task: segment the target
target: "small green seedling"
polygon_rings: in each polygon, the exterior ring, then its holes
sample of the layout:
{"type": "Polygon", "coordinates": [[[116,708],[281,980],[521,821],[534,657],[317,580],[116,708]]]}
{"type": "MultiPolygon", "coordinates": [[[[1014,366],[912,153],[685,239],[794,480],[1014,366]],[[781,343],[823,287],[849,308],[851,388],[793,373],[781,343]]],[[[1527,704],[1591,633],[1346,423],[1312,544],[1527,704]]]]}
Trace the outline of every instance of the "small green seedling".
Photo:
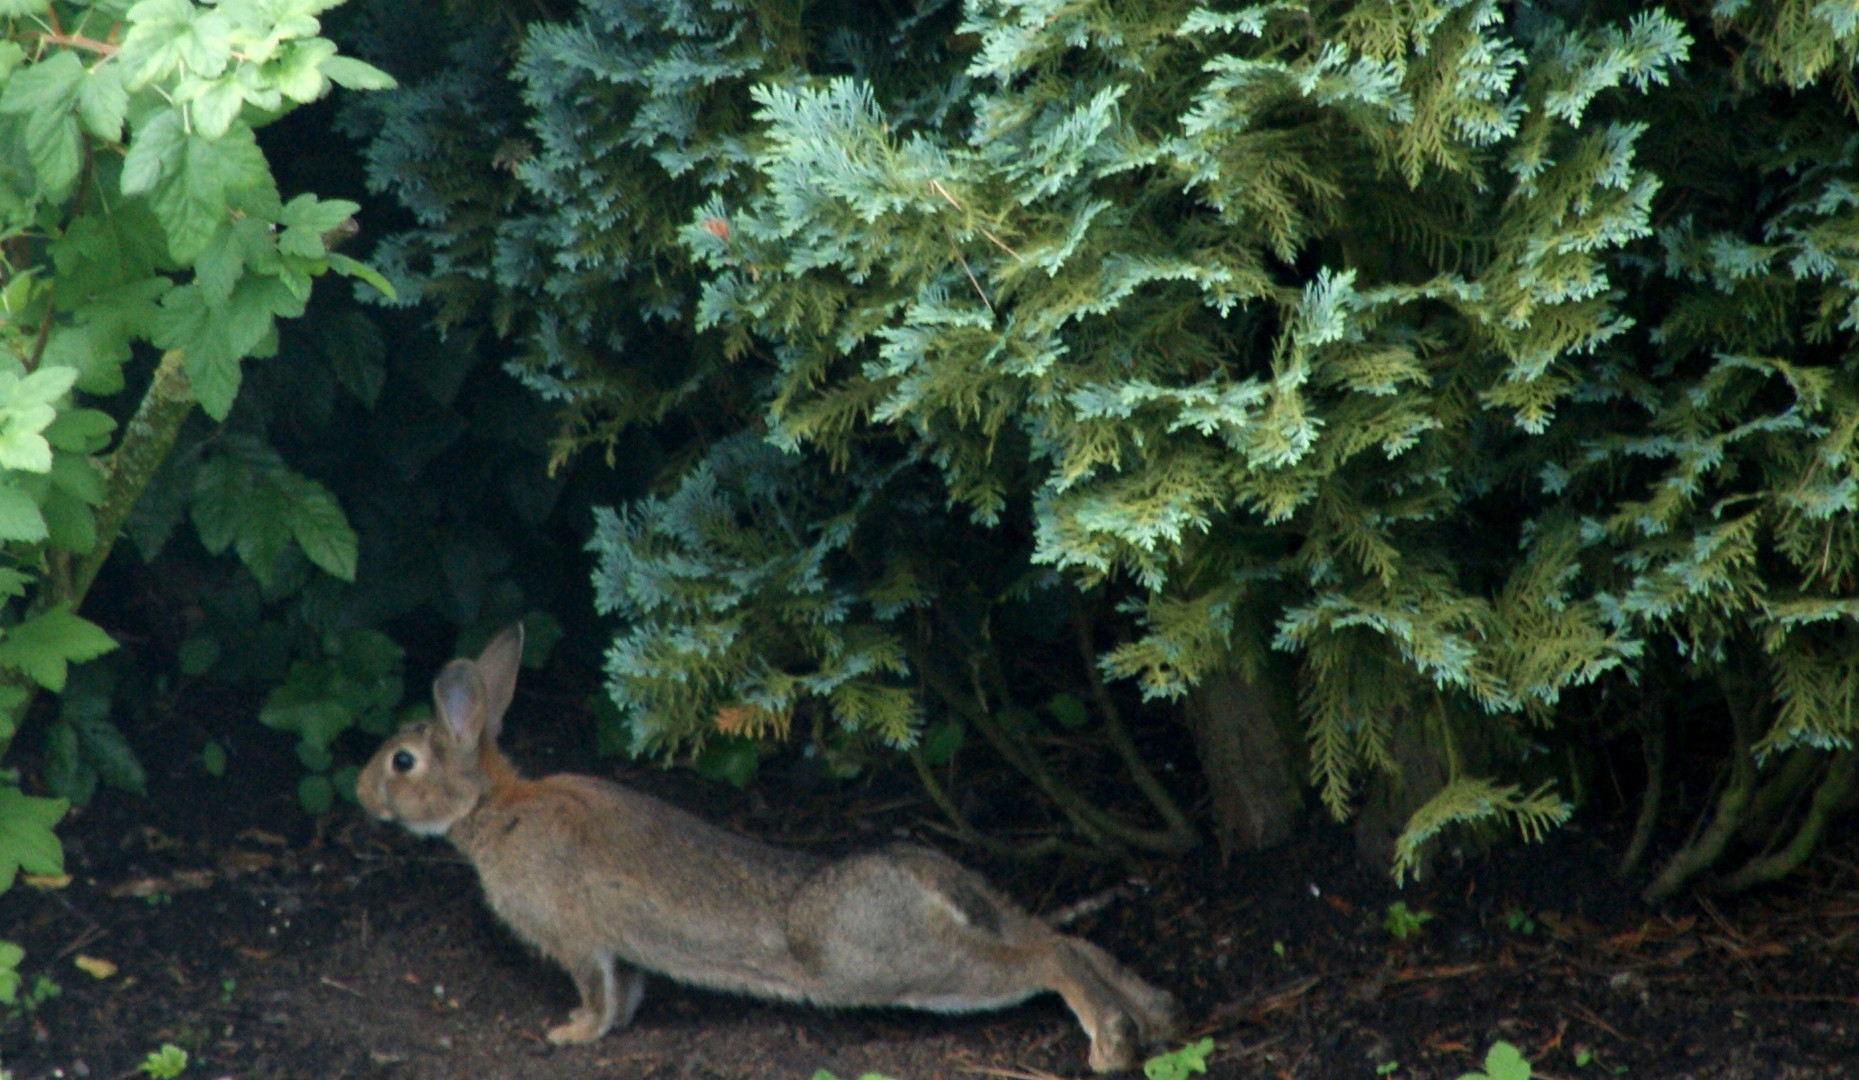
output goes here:
{"type": "Polygon", "coordinates": [[[1530,1080],[1533,1068],[1517,1048],[1508,1042],[1500,1041],[1493,1044],[1486,1055],[1483,1072],[1466,1073],[1458,1080],[1530,1080]]]}
{"type": "Polygon", "coordinates": [[[157,890],[149,893],[143,897],[144,902],[151,908],[169,905],[174,901],[172,895],[164,891],[157,890]]]}
{"type": "Polygon", "coordinates": [[[1209,1037],[1184,1046],[1175,1051],[1154,1056],[1146,1061],[1143,1068],[1147,1080],[1185,1080],[1189,1075],[1207,1072],[1207,1060],[1215,1048],[1214,1040],[1209,1037]]]}
{"type": "Polygon", "coordinates": [[[237,987],[237,980],[230,976],[223,979],[220,984],[220,1000],[223,1005],[230,1004],[237,987]]]}
{"type": "Polygon", "coordinates": [[[1272,950],[1277,957],[1283,959],[1286,955],[1286,945],[1280,940],[1275,940],[1272,944],[1272,950]]]}
{"type": "Polygon", "coordinates": [[[6,995],[2,998],[9,1006],[8,1012],[10,1016],[30,1015],[35,1012],[46,1002],[59,996],[62,992],[61,986],[49,976],[40,973],[33,981],[29,988],[20,991],[16,981],[11,994],[6,995]]]}
{"type": "Polygon", "coordinates": [[[222,744],[214,740],[208,740],[203,746],[200,755],[202,767],[207,774],[216,778],[224,775],[228,763],[227,754],[222,744]]]}
{"type": "Polygon", "coordinates": [[[1387,1076],[1399,1070],[1401,1064],[1397,1061],[1389,1061],[1379,1065],[1376,1069],[1376,1076],[1387,1076]]]}
{"type": "Polygon", "coordinates": [[[184,1072],[188,1064],[188,1055],[186,1051],[170,1043],[166,1043],[159,1050],[151,1051],[138,1067],[138,1071],[146,1074],[152,1080],[173,1080],[184,1072]]]}
{"type": "Polygon", "coordinates": [[[1424,911],[1411,911],[1404,902],[1397,901],[1388,906],[1382,925],[1385,930],[1399,941],[1405,941],[1421,931],[1425,924],[1437,917],[1433,913],[1424,911]]]}
{"type": "Polygon", "coordinates": [[[1524,909],[1512,907],[1506,911],[1504,917],[1506,926],[1510,931],[1526,935],[1533,935],[1537,929],[1537,925],[1532,917],[1524,909]]]}

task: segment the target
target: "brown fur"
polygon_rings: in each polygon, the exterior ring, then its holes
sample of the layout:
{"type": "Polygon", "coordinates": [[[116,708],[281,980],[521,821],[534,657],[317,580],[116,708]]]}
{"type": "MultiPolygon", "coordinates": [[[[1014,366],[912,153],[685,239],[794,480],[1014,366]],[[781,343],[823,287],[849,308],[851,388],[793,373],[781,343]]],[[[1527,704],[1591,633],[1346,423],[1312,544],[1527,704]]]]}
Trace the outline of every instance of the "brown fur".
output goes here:
{"type": "Polygon", "coordinates": [[[830,1006],[906,1006],[953,1013],[1006,1007],[1047,989],[1061,994],[1091,1039],[1089,1062],[1099,1072],[1129,1068],[1140,1046],[1173,1036],[1175,1002],[1086,941],[1056,933],[954,861],[926,848],[902,845],[831,861],[749,840],[616,783],[574,774],[523,780],[495,744],[513,694],[521,652],[520,626],[492,640],[477,660],[452,660],[434,681],[435,720],[409,727],[383,743],[357,782],[361,803],[372,816],[451,841],[476,867],[490,907],[524,940],[567,969],[583,1001],[548,1037],[557,1044],[589,1042],[631,1021],[648,970],[699,986],[830,1006]]]}

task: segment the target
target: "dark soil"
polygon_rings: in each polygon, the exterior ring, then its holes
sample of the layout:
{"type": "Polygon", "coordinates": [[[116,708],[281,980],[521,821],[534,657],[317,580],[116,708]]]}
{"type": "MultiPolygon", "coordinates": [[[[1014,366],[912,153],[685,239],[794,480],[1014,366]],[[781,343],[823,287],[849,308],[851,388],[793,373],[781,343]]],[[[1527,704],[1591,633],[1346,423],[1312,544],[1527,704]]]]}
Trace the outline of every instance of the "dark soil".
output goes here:
{"type": "MultiPolygon", "coordinates": [[[[574,766],[611,774],[759,838],[834,853],[907,835],[964,858],[1036,911],[1050,912],[1090,897],[1111,902],[1069,925],[1183,999],[1192,1038],[1213,1037],[1210,1077],[1461,1078],[1501,1039],[1520,1048],[1542,1076],[1788,1080],[1859,1072],[1859,845],[1847,834],[1781,890],[1647,911],[1610,875],[1619,837],[1569,826],[1542,846],[1504,845],[1397,892],[1384,874],[1358,865],[1346,830],[1313,824],[1289,847],[1222,866],[1213,852],[1132,866],[989,863],[934,831],[935,813],[900,776],[865,784],[801,784],[798,771],[767,767],[748,792],[629,763],[616,767],[562,746],[577,736],[531,730],[527,717],[562,709],[544,693],[520,692],[511,725],[514,757],[537,773],[574,766]],[[1435,917],[1404,943],[1382,926],[1394,901],[1435,917]]],[[[63,829],[72,879],[64,888],[17,887],[0,898],[0,937],[23,945],[26,984],[46,975],[62,992],[0,1025],[0,1059],[14,1078],[128,1078],[155,1047],[174,1042],[192,1055],[188,1078],[797,1078],[825,1069],[847,1080],[872,1071],[901,1079],[1084,1076],[1085,1039],[1056,996],[994,1014],[955,1018],[898,1011],[829,1011],[749,1001],[653,981],[635,1024],[587,1048],[550,1049],[540,1036],[575,1004],[570,981],[514,941],[483,908],[472,872],[446,845],[370,825],[350,806],[312,823],[294,802],[297,768],[287,746],[249,720],[253,703],[220,695],[194,711],[240,751],[225,778],[207,778],[192,761],[197,736],[144,748],[155,778],[145,801],[106,791],[63,829]]]]}

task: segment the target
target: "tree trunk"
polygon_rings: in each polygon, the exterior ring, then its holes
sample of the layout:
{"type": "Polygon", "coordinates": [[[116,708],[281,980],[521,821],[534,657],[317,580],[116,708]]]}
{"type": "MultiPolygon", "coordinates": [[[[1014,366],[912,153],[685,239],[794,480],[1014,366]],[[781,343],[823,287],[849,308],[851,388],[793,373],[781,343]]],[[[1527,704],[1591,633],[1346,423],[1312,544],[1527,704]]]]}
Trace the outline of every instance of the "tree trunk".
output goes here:
{"type": "Polygon", "coordinates": [[[1224,862],[1236,852],[1266,849],[1287,840],[1303,808],[1299,771],[1283,726],[1296,720],[1291,694],[1268,677],[1253,682],[1230,670],[1206,678],[1187,700],[1185,711],[1212,799],[1215,832],[1224,862]]]}

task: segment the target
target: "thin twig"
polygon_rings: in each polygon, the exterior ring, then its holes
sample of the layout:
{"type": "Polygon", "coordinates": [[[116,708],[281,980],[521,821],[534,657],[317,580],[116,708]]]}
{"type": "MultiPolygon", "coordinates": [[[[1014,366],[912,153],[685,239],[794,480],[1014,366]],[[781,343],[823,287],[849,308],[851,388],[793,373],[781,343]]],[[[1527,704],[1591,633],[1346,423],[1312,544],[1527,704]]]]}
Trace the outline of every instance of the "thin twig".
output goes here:
{"type": "Polygon", "coordinates": [[[1121,900],[1126,899],[1133,895],[1133,889],[1126,883],[1111,887],[1059,909],[1042,919],[1051,927],[1061,927],[1098,912],[1121,900]]]}
{"type": "Polygon", "coordinates": [[[365,999],[367,995],[362,991],[337,981],[327,976],[322,976],[318,981],[322,984],[357,997],[365,999]]]}
{"type": "Polygon", "coordinates": [[[995,308],[982,289],[976,277],[970,268],[965,257],[958,248],[955,253],[973,287],[991,314],[996,314],[995,308]]]}

